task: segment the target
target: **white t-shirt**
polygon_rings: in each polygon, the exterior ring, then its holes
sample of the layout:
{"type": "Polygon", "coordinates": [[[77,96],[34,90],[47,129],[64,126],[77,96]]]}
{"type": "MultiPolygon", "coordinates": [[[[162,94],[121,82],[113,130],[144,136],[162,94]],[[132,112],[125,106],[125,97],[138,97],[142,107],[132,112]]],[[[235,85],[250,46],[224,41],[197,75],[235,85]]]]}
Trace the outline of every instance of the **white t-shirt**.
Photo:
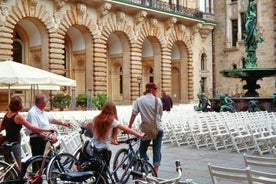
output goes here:
{"type": "Polygon", "coordinates": [[[112,128],[110,129],[106,140],[102,141],[100,141],[98,140],[98,136],[94,133],[96,132],[93,132],[93,136],[92,141],[97,149],[99,150],[104,149],[111,150],[110,146],[111,142],[111,140],[112,130],[117,127],[120,123],[118,120],[114,119],[114,121],[112,123],[112,128]]]}

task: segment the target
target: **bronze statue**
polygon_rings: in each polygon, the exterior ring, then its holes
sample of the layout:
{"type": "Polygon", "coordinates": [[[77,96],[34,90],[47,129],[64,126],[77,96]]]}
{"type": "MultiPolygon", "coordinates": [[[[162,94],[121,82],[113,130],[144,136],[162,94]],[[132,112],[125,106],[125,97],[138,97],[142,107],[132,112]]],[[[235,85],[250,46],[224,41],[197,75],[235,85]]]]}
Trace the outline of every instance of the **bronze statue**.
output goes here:
{"type": "Polygon", "coordinates": [[[249,0],[249,1],[246,13],[246,21],[245,26],[246,36],[244,40],[244,43],[247,54],[247,56],[245,59],[245,68],[255,68],[257,67],[257,63],[256,50],[259,42],[260,43],[264,41],[264,40],[263,36],[259,33],[258,27],[256,25],[257,16],[256,15],[256,4],[255,0],[249,0]]]}
{"type": "Polygon", "coordinates": [[[221,105],[220,108],[220,112],[225,112],[227,111],[232,112],[236,112],[236,110],[234,106],[234,102],[231,97],[227,94],[223,94],[221,93],[217,96],[220,100],[221,105]]]}
{"type": "Polygon", "coordinates": [[[203,93],[198,93],[197,96],[199,100],[199,102],[198,106],[194,106],[194,110],[197,111],[208,112],[210,110],[210,106],[212,105],[210,105],[208,97],[202,94],[203,93]]]}
{"type": "Polygon", "coordinates": [[[247,111],[250,112],[254,112],[261,111],[260,104],[259,106],[259,101],[257,100],[250,100],[249,103],[247,111]]]}

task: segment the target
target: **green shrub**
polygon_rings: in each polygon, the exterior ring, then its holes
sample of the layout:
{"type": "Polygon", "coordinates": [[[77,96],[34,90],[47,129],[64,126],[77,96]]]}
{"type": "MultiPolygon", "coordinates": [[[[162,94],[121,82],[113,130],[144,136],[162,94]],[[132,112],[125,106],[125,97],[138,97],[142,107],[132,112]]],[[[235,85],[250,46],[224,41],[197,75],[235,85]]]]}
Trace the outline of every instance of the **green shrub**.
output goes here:
{"type": "Polygon", "coordinates": [[[103,93],[99,93],[95,96],[97,97],[92,98],[92,102],[95,107],[99,110],[101,110],[101,109],[104,104],[108,99],[108,98],[107,94],[103,93]]]}
{"type": "Polygon", "coordinates": [[[87,106],[87,100],[92,97],[88,96],[90,95],[84,94],[80,94],[82,95],[78,95],[76,98],[76,106],[88,107],[87,106]]]}
{"type": "Polygon", "coordinates": [[[54,96],[52,100],[52,104],[54,108],[60,108],[60,110],[62,110],[67,107],[69,107],[69,106],[71,102],[71,96],[69,95],[64,94],[60,93],[55,95],[54,96]]]}

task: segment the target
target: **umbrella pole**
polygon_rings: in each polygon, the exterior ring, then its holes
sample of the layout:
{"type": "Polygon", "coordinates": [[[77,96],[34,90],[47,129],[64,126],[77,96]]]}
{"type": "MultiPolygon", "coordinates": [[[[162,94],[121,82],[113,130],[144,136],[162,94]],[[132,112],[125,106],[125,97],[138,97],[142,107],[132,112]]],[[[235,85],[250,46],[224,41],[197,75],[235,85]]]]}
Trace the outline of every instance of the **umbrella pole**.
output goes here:
{"type": "Polygon", "coordinates": [[[10,83],[8,86],[8,104],[10,104],[10,95],[11,91],[10,93],[11,88],[10,90],[10,83]]]}

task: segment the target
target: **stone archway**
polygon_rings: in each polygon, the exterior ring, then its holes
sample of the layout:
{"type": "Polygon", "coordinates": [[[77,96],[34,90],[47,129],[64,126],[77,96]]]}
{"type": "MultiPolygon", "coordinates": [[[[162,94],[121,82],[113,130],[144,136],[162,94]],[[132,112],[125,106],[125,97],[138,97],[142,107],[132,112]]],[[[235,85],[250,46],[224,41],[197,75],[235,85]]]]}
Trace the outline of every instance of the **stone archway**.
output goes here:
{"type": "Polygon", "coordinates": [[[115,32],[111,33],[108,39],[108,47],[107,51],[108,59],[108,84],[107,86],[108,96],[110,96],[115,103],[120,104],[129,104],[130,102],[130,47],[130,43],[128,38],[124,32],[120,31],[113,31],[115,32]]]}
{"type": "Polygon", "coordinates": [[[73,26],[69,27],[66,33],[65,38],[65,61],[64,65],[65,71],[65,75],[76,80],[77,82],[76,95],[85,94],[89,91],[93,91],[93,56],[92,58],[93,53],[92,40],[91,35],[89,31],[86,27],[78,25],[73,26]]]}

